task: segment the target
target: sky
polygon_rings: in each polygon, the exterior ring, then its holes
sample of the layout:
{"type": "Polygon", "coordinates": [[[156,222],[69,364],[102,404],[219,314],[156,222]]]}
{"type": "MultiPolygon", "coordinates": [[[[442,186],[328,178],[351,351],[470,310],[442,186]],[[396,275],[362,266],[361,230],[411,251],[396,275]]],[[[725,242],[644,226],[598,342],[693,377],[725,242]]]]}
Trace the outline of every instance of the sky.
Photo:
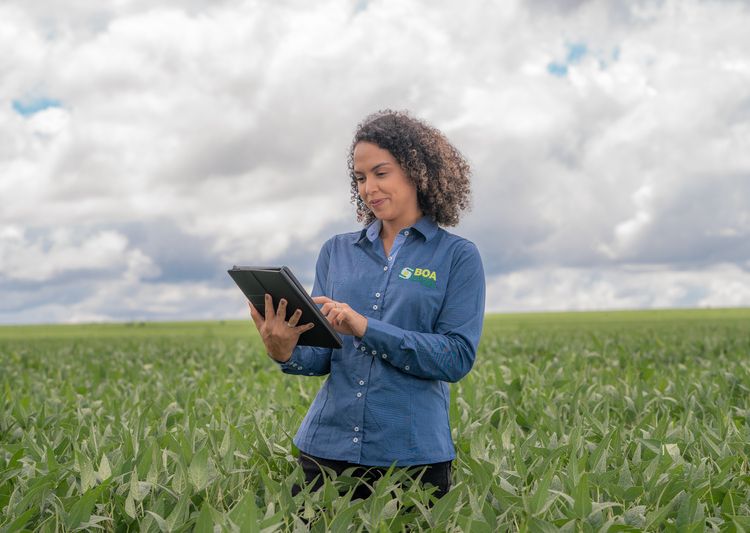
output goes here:
{"type": "Polygon", "coordinates": [[[441,129],[472,165],[472,208],[451,231],[475,242],[483,256],[489,312],[750,306],[750,10],[750,1],[652,1],[516,0],[467,2],[383,0],[260,1],[142,0],[43,2],[7,0],[0,3],[0,168],[0,324],[247,318],[246,302],[225,271],[234,264],[287,264],[309,288],[319,248],[331,235],[360,229],[350,200],[346,158],[354,128],[367,115],[382,108],[405,110],[441,129]]]}

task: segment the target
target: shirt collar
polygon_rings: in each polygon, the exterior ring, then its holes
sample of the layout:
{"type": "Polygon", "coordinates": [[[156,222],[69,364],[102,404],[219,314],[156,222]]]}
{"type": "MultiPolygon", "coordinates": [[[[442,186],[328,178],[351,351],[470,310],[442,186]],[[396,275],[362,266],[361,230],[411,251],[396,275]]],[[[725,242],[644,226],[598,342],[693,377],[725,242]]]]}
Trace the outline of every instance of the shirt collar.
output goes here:
{"type": "MultiPolygon", "coordinates": [[[[436,223],[429,217],[423,216],[410,228],[404,228],[407,229],[414,229],[423,236],[426,242],[430,241],[435,235],[439,229],[436,223]]],[[[356,242],[358,243],[367,238],[370,242],[374,242],[378,237],[383,223],[379,219],[375,219],[372,223],[361,231],[359,238],[356,242]]]]}
{"type": "Polygon", "coordinates": [[[375,241],[379,235],[382,226],[382,222],[378,219],[375,219],[366,229],[366,235],[367,239],[371,242],[375,241]]]}
{"type": "Polygon", "coordinates": [[[423,216],[413,225],[413,229],[417,231],[422,234],[426,241],[430,241],[437,233],[439,228],[436,222],[432,218],[427,216],[423,216]]]}

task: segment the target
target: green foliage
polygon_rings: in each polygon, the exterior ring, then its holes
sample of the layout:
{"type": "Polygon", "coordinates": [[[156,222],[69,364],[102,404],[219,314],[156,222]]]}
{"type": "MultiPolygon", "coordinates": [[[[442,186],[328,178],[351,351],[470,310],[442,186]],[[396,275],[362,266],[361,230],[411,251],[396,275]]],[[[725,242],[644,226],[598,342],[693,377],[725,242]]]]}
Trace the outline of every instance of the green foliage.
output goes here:
{"type": "Polygon", "coordinates": [[[489,315],[474,370],[452,388],[451,417],[457,451],[451,492],[435,503],[431,489],[410,481],[402,470],[393,470],[375,484],[371,498],[352,501],[351,478],[326,479],[322,490],[291,495],[291,487],[303,478],[291,439],[323,379],[283,375],[265,355],[249,323],[142,324],[57,327],[0,327],[0,531],[253,531],[517,531],[750,531],[750,310],[489,315]]]}

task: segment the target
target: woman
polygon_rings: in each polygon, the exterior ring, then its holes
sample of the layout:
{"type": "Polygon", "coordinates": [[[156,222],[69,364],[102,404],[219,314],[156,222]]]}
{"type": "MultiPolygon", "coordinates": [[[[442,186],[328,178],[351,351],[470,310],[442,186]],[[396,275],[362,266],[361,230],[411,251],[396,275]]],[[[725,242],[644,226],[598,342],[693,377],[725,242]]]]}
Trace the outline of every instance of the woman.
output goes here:
{"type": "MultiPolygon", "coordinates": [[[[320,464],[339,472],[356,466],[355,475],[371,482],[395,462],[397,467],[420,467],[421,481],[436,485],[438,498],[450,490],[451,461],[456,457],[449,422],[449,385],[469,373],[474,361],[483,323],[485,287],[481,258],[474,244],[439,227],[457,225],[460,212],[469,206],[470,168],[462,156],[438,130],[405,113],[386,110],[368,116],[355,133],[348,159],[352,198],[357,208],[358,220],[367,224],[363,230],[334,236],[324,244],[317,262],[313,298],[336,331],[343,335],[344,347],[336,350],[296,346],[299,335],[313,324],[298,325],[300,310],[295,311],[286,323],[286,302],[282,299],[275,310],[267,294],[264,315],[251,306],[251,314],[268,352],[285,373],[312,376],[328,375],[294,438],[308,485],[321,473],[320,464]]],[[[367,486],[359,485],[353,496],[367,497],[367,486]]]]}

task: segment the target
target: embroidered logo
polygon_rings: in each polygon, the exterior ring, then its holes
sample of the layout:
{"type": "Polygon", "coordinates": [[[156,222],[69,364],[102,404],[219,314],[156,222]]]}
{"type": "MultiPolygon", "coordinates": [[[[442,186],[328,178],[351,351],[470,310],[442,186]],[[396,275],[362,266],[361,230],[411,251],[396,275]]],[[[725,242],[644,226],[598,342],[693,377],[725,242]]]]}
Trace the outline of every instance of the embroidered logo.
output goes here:
{"type": "Polygon", "coordinates": [[[425,286],[433,288],[436,287],[437,278],[436,276],[436,272],[425,268],[415,268],[407,267],[402,269],[399,275],[399,278],[412,281],[418,282],[425,286]]]}

